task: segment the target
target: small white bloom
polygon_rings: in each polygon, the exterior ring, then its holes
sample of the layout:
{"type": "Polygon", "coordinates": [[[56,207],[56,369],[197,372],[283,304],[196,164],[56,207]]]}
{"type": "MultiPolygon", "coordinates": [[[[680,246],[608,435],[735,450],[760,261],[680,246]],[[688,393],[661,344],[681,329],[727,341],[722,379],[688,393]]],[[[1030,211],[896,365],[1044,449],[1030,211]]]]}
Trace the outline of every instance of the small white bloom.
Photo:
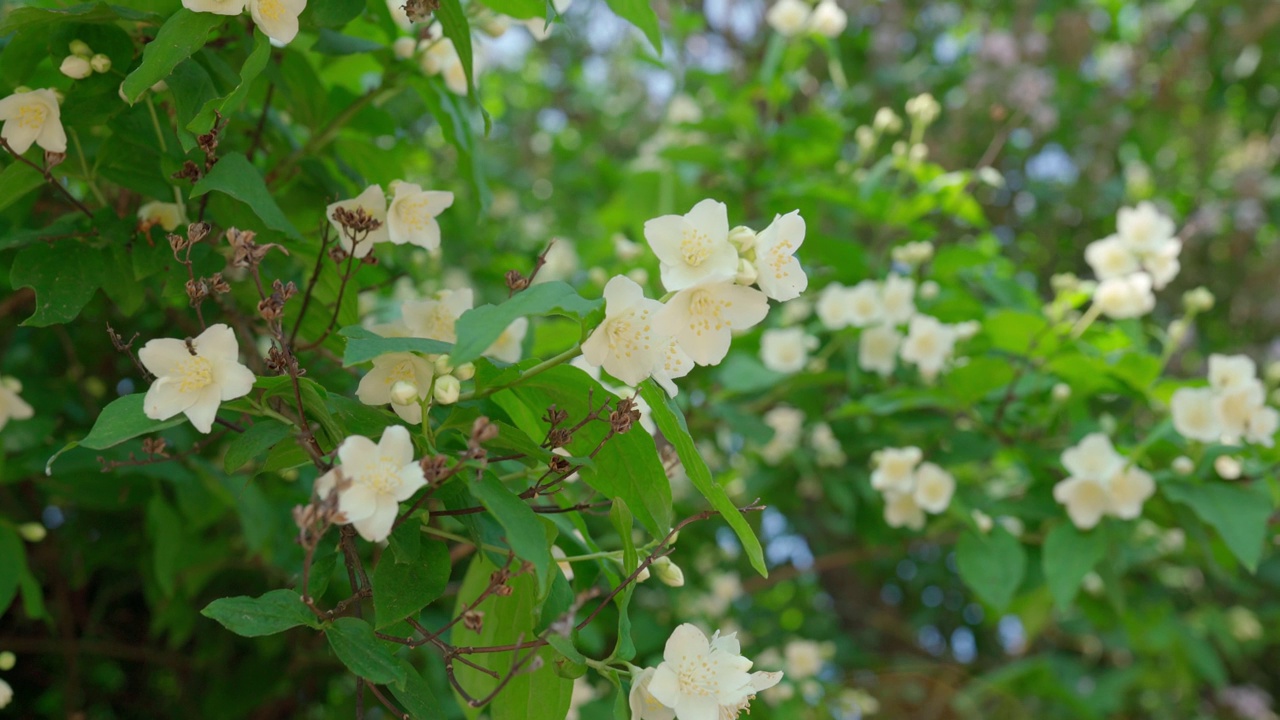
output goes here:
{"type": "Polygon", "coordinates": [[[528,331],[529,321],[527,317],[519,317],[506,327],[499,337],[485,352],[486,356],[508,363],[516,363],[521,359],[523,352],[523,343],[528,331]]]}
{"type": "Polygon", "coordinates": [[[840,467],[846,464],[847,459],[842,446],[829,424],[820,421],[810,431],[810,443],[816,454],[816,464],[821,467],[840,467]]]}
{"type": "Polygon", "coordinates": [[[916,123],[926,126],[931,124],[940,115],[941,107],[937,100],[930,93],[923,93],[908,100],[905,106],[906,113],[916,123]]]}
{"type": "Polygon", "coordinates": [[[832,283],[823,288],[814,307],[816,315],[825,328],[829,330],[838,330],[849,326],[851,322],[848,299],[849,289],[839,283],[832,283]]]}
{"type": "Polygon", "coordinates": [[[1255,362],[1249,357],[1245,355],[1231,355],[1211,354],[1208,363],[1208,378],[1211,386],[1216,390],[1224,390],[1244,386],[1257,378],[1257,368],[1255,362]]]}
{"type": "Polygon", "coordinates": [[[1206,312],[1212,309],[1215,303],[1215,298],[1212,292],[1207,288],[1202,285],[1184,293],[1183,298],[1184,307],[1190,312],[1195,313],[1206,312]]]}
{"type": "Polygon", "coordinates": [[[956,338],[953,329],[930,316],[916,315],[910,322],[907,336],[901,347],[901,357],[906,362],[916,365],[925,380],[930,383],[946,365],[952,356],[956,338]]]}
{"type": "Polygon", "coordinates": [[[1171,462],[1171,468],[1177,475],[1187,476],[1192,474],[1195,470],[1195,464],[1193,460],[1186,456],[1178,456],[1171,462]]]}
{"type": "Polygon", "coordinates": [[[1166,243],[1174,239],[1176,227],[1172,219],[1162,214],[1152,202],[1144,201],[1132,208],[1126,207],[1119,209],[1117,216],[1117,234],[1137,255],[1144,256],[1160,251],[1166,243]]]}
{"type": "Polygon", "coordinates": [[[372,185],[365,189],[361,194],[354,198],[333,203],[327,206],[326,215],[338,237],[342,249],[358,258],[363,258],[369,254],[374,244],[388,242],[390,238],[387,223],[387,201],[381,185],[372,185]],[[377,228],[365,234],[352,237],[336,219],[335,210],[341,209],[349,211],[362,210],[374,219],[381,223],[377,228]]]}
{"type": "Polygon", "coordinates": [[[671,587],[682,587],[685,581],[683,572],[680,567],[673,562],[667,556],[663,556],[656,559],[650,566],[652,572],[652,576],[658,579],[662,583],[671,587]]]}
{"type": "Polygon", "coordinates": [[[802,0],[777,0],[766,14],[766,21],[774,30],[787,37],[791,37],[799,34],[805,30],[808,25],[811,11],[809,5],[802,0]]]}
{"type": "Polygon", "coordinates": [[[884,514],[887,525],[896,528],[903,527],[917,531],[924,528],[926,518],[924,510],[916,503],[913,493],[894,491],[884,492],[885,504],[884,514]]]}
{"type": "Polygon", "coordinates": [[[1224,433],[1218,410],[1214,392],[1211,388],[1181,388],[1173,394],[1170,403],[1174,427],[1183,437],[1204,442],[1217,442],[1224,433]]]}
{"type": "Polygon", "coordinates": [[[876,466],[871,475],[871,485],[875,490],[900,492],[909,494],[914,487],[916,466],[922,461],[923,454],[919,447],[910,446],[902,448],[886,448],[880,451],[877,457],[876,466]]]}
{"type": "Polygon", "coordinates": [[[1255,379],[1218,392],[1215,399],[1217,414],[1221,424],[1222,438],[1225,442],[1235,443],[1248,434],[1250,420],[1265,403],[1265,390],[1261,382],[1255,379]]]}
{"type": "Polygon", "coordinates": [[[638,674],[634,676],[629,697],[629,704],[631,712],[631,720],[674,720],[675,712],[661,703],[649,692],[649,687],[655,672],[655,668],[645,668],[638,674]]]}
{"type": "Polygon", "coordinates": [[[1139,259],[1118,236],[1113,235],[1106,238],[1092,242],[1085,249],[1085,258],[1099,280],[1107,280],[1124,276],[1139,271],[1141,267],[1139,259]]]}
{"type": "Polygon", "coordinates": [[[144,411],[148,418],[165,420],[181,413],[185,414],[196,429],[203,433],[210,432],[220,404],[246,395],[251,392],[256,376],[238,360],[238,343],[234,333],[225,323],[210,326],[196,338],[186,341],[174,339],[152,339],[138,352],[139,360],[156,378],[144,398],[144,411]]]}
{"type": "Polygon", "coordinates": [[[343,514],[342,524],[352,524],[361,536],[371,542],[379,542],[388,538],[399,510],[399,503],[407,500],[426,483],[421,465],[414,460],[414,449],[408,430],[396,424],[385,429],[378,444],[362,436],[350,436],[340,444],[337,451],[340,465],[316,480],[316,493],[323,499],[338,487],[339,494],[338,509],[343,514]]]}
{"type": "Polygon", "coordinates": [[[759,270],[757,285],[771,299],[785,301],[797,298],[807,287],[809,279],[794,255],[804,241],[806,225],[798,210],[782,215],[776,215],[774,221],[764,230],[759,233],[756,240],[757,266],[759,270]]]}
{"type": "Polygon", "coordinates": [[[254,23],[271,39],[282,45],[290,43],[299,32],[299,16],[306,8],[307,0],[248,0],[247,4],[254,23]]]}
{"type": "Polygon", "coordinates": [[[808,335],[802,327],[791,328],[766,330],[761,336],[761,358],[765,367],[778,373],[794,373],[803,370],[808,360],[808,353],[817,348],[818,338],[808,335]]]}
{"type": "Polygon", "coordinates": [[[886,107],[882,107],[877,110],[873,120],[873,126],[875,130],[879,132],[896,133],[902,129],[902,119],[890,108],[886,107]]]}
{"type": "Polygon", "coordinates": [[[1108,489],[1111,499],[1110,512],[1120,519],[1134,519],[1140,516],[1144,502],[1154,494],[1155,484],[1151,474],[1135,466],[1131,466],[1111,478],[1108,489]]]}
{"type": "Polygon", "coordinates": [[[112,65],[111,59],[107,55],[99,53],[92,56],[90,60],[90,65],[94,72],[99,73],[106,73],[111,69],[112,65]]]}
{"type": "Polygon", "coordinates": [[[405,182],[398,182],[393,187],[395,195],[387,211],[387,226],[389,240],[395,244],[413,244],[432,251],[440,246],[440,228],[435,218],[454,203],[453,192],[433,191],[423,191],[419,185],[405,182]]]}
{"type": "Polygon", "coordinates": [[[34,414],[33,408],[18,395],[22,390],[22,385],[16,378],[8,377],[0,377],[0,431],[4,428],[10,420],[23,420],[31,418],[34,414]]]}
{"type": "Polygon", "coordinates": [[[184,7],[195,12],[204,12],[222,15],[237,15],[243,12],[247,4],[247,0],[183,0],[184,7]]]}
{"type": "Polygon", "coordinates": [[[66,135],[60,119],[60,109],[57,95],[49,88],[13,94],[0,100],[0,121],[4,122],[0,135],[18,155],[24,154],[34,143],[48,152],[65,153],[67,148],[66,135]]]}
{"type": "Polygon", "coordinates": [[[747,673],[753,663],[740,655],[740,646],[734,635],[722,636],[717,632],[710,640],[694,625],[684,624],[676,628],[665,647],[664,660],[656,669],[647,688],[654,698],[673,710],[680,720],[721,720],[721,706],[737,707],[755,693],[752,676],[747,673]]]}
{"type": "Polygon", "coordinates": [[[945,470],[934,463],[924,462],[915,470],[916,481],[914,495],[914,501],[920,508],[929,513],[936,514],[943,512],[949,505],[955,490],[955,481],[953,476],[945,470]]]}
{"type": "Polygon", "coordinates": [[[1237,458],[1227,455],[1221,455],[1214,460],[1214,468],[1217,474],[1222,478],[1226,480],[1236,480],[1242,475],[1242,464],[1237,458]]]}
{"type": "Polygon", "coordinates": [[[797,681],[820,674],[826,660],[826,655],[822,643],[807,639],[797,639],[789,642],[784,646],[783,653],[785,660],[786,673],[792,681],[797,681]]]}
{"type": "Polygon", "coordinates": [[[1275,434],[1280,428],[1280,412],[1270,407],[1257,407],[1251,415],[1247,423],[1248,427],[1245,437],[1249,442],[1256,443],[1268,448],[1273,447],[1275,434]]]}
{"type": "Polygon", "coordinates": [[[763,293],[752,288],[737,285],[730,280],[721,280],[691,286],[677,292],[662,308],[652,320],[660,334],[674,338],[693,361],[699,365],[715,365],[722,361],[729,349],[733,332],[747,329],[761,322],[768,313],[768,300],[763,293]]]}
{"type": "Polygon", "coordinates": [[[1065,383],[1056,383],[1051,390],[1051,394],[1054,401],[1059,403],[1064,402],[1070,398],[1072,393],[1071,386],[1065,383]]]}
{"type": "Polygon", "coordinates": [[[738,252],[728,240],[729,227],[726,204],[708,199],[698,203],[685,215],[668,215],[646,221],[643,234],[660,262],[661,281],[668,291],[679,291],[707,281],[732,279],[738,271],[738,252]]]}
{"type": "Polygon", "coordinates": [[[0,709],[2,709],[11,703],[14,695],[12,688],[7,682],[0,678],[0,709]]]}
{"type": "Polygon", "coordinates": [[[433,390],[433,396],[436,403],[442,405],[450,405],[456,403],[459,398],[461,390],[460,382],[457,377],[450,375],[445,375],[436,379],[433,390]]]}
{"type": "Polygon", "coordinates": [[[859,365],[864,371],[875,372],[885,377],[892,374],[896,366],[897,354],[903,337],[892,325],[878,325],[863,331],[859,340],[859,352],[858,359],[859,365]]]}
{"type": "Polygon", "coordinates": [[[365,405],[378,406],[390,403],[394,412],[406,422],[415,425],[422,423],[422,408],[418,401],[425,400],[432,385],[433,367],[426,359],[418,355],[407,353],[387,353],[373,359],[373,368],[361,379],[356,392],[357,398],[365,405]],[[395,393],[397,386],[410,386],[413,391],[406,393],[402,387],[399,402],[395,393]]]}
{"type": "Polygon", "coordinates": [[[844,315],[847,319],[847,324],[857,327],[866,327],[885,320],[885,311],[882,292],[879,283],[869,280],[863,280],[851,288],[843,292],[844,310],[844,315]]]}
{"type": "MultiPolygon", "coordinates": [[[[423,52],[420,58],[420,64],[424,73],[430,76],[438,74],[442,76],[446,85],[450,91],[458,95],[466,95],[468,91],[467,75],[451,39],[447,38],[439,38],[420,48],[423,52]]],[[[476,53],[473,57],[473,70],[477,75],[480,71],[480,56],[476,53]]]]}
{"type": "Polygon", "coordinates": [[[1152,277],[1144,272],[1137,272],[1126,276],[1108,279],[1101,282],[1095,291],[1093,300],[1104,314],[1113,319],[1124,319],[1140,317],[1150,312],[1155,306],[1152,277]]]}
{"type": "Polygon", "coordinates": [[[1172,240],[1167,243],[1158,251],[1143,257],[1142,266],[1152,277],[1154,290],[1161,290],[1174,280],[1180,271],[1180,263],[1178,258],[1181,248],[1181,240],[1172,240]]]}
{"type": "Polygon", "coordinates": [[[94,72],[89,59],[75,55],[69,55],[63,59],[60,65],[59,70],[62,74],[73,79],[83,79],[89,76],[94,72]]]}
{"type": "Polygon", "coordinates": [[[441,291],[434,299],[405,302],[402,306],[402,320],[412,337],[438,340],[451,343],[457,340],[455,327],[457,319],[465,312],[473,307],[474,295],[470,287],[461,289],[441,291]]]}
{"type": "Polygon", "coordinates": [[[606,317],[582,345],[583,357],[591,366],[602,367],[617,379],[629,385],[636,385],[649,375],[669,341],[669,335],[659,331],[656,316],[664,307],[658,301],[646,298],[641,287],[624,276],[614,276],[604,288],[606,317]]]}
{"type": "Polygon", "coordinates": [[[774,431],[774,435],[760,451],[762,457],[769,465],[775,465],[800,446],[805,416],[803,412],[790,406],[781,405],[768,410],[763,417],[764,423],[774,431]]]}
{"type": "Polygon", "coordinates": [[[985,534],[990,532],[994,526],[994,522],[990,515],[978,509],[971,510],[971,515],[976,526],[980,532],[985,534]]]}
{"type": "Polygon", "coordinates": [[[1054,486],[1053,493],[1055,500],[1061,504],[1065,505],[1068,516],[1079,529],[1086,530],[1093,528],[1111,508],[1111,496],[1104,482],[1084,477],[1070,477],[1059,482],[1054,486]]]}
{"type": "Polygon", "coordinates": [[[168,232],[172,232],[185,220],[181,206],[175,203],[169,203],[157,201],[153,201],[140,206],[137,213],[141,225],[147,228],[158,225],[168,232]]]}
{"type": "Polygon", "coordinates": [[[891,273],[886,279],[882,287],[882,301],[885,321],[895,324],[907,323],[915,316],[916,310],[914,300],[916,285],[913,279],[891,273]]]}
{"type": "Polygon", "coordinates": [[[840,8],[834,0],[821,0],[814,9],[809,20],[810,27],[815,32],[825,37],[832,38],[838,37],[847,27],[848,17],[844,10],[840,8]]]}
{"type": "Polygon", "coordinates": [[[920,297],[927,300],[936,299],[941,290],[940,285],[935,281],[931,280],[927,280],[920,284],[919,291],[920,297]]]}
{"type": "Polygon", "coordinates": [[[395,57],[400,60],[406,60],[410,59],[416,54],[417,42],[414,38],[408,37],[399,37],[393,42],[392,47],[395,57]]]}
{"type": "Polygon", "coordinates": [[[1123,468],[1124,459],[1114,448],[1108,437],[1101,433],[1092,433],[1087,435],[1076,445],[1064,451],[1061,456],[1061,461],[1072,477],[1090,479],[1103,484],[1123,468]]]}

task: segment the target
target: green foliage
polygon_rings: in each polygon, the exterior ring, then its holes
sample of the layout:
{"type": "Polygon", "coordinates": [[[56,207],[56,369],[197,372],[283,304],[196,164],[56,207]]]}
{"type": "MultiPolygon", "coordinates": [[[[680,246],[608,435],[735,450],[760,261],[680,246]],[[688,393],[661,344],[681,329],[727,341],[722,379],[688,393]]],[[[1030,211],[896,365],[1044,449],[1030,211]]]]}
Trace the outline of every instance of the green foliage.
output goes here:
{"type": "Polygon", "coordinates": [[[245,637],[255,637],[274,634],[299,626],[319,627],[316,618],[303,602],[297,592],[281,589],[271,591],[257,598],[243,597],[224,598],[213,601],[201,611],[203,615],[218,622],[232,632],[245,637]]]}
{"type": "Polygon", "coordinates": [[[211,31],[223,24],[226,17],[210,13],[200,13],[182,8],[167,19],[154,39],[144,47],[141,64],[126,77],[120,91],[129,104],[136,103],[153,85],[166,79],[180,63],[190,57],[207,42],[211,31]]]}
{"type": "Polygon", "coordinates": [[[962,534],[956,545],[956,563],[960,576],[976,595],[998,612],[1002,612],[1007,609],[1016,591],[1023,581],[1027,563],[1025,551],[1017,540],[1002,528],[998,528],[985,535],[968,532],[962,534]]]}
{"type": "Polygon", "coordinates": [[[587,300],[565,283],[557,281],[531,286],[498,305],[484,305],[467,311],[457,320],[456,331],[459,338],[450,353],[451,360],[456,364],[469,362],[479,357],[502,333],[515,320],[532,316],[563,315],[580,320],[603,305],[599,300],[587,300]]]}
{"type": "Polygon", "coordinates": [[[330,647],[341,662],[356,675],[376,684],[403,684],[407,675],[407,670],[374,635],[373,627],[361,619],[350,617],[336,619],[325,631],[330,647]]]}

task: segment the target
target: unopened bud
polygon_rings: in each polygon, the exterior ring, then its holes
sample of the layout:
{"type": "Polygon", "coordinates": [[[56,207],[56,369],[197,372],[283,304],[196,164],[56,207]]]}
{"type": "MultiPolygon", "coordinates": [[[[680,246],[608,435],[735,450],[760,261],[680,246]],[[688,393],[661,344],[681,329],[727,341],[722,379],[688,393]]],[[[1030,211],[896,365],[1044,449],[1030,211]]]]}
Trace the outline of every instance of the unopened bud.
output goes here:
{"type": "Polygon", "coordinates": [[[587,279],[594,285],[605,285],[610,277],[609,272],[602,267],[594,266],[587,271],[587,279]]]}
{"type": "Polygon", "coordinates": [[[1052,276],[1050,282],[1052,288],[1056,293],[1061,294],[1076,291],[1080,286],[1080,279],[1073,273],[1059,273],[1052,276]]]}
{"type": "Polygon", "coordinates": [[[111,69],[112,65],[111,59],[107,55],[99,53],[93,56],[90,60],[90,64],[94,72],[99,73],[106,73],[111,69]]]}
{"type": "Polygon", "coordinates": [[[754,263],[744,258],[739,260],[737,273],[735,278],[735,282],[740,285],[748,286],[754,284],[758,277],[758,271],[754,263]]]}
{"type": "Polygon", "coordinates": [[[684,576],[682,570],[673,562],[668,557],[664,556],[655,560],[650,566],[655,577],[662,583],[671,587],[680,587],[684,585],[684,576]]]}
{"type": "Polygon", "coordinates": [[[1213,294],[1206,287],[1201,286],[1188,291],[1183,296],[1183,303],[1186,310],[1191,313],[1196,313],[1209,311],[1213,308],[1215,301],[1213,294]]]}
{"type": "Polygon", "coordinates": [[[481,23],[481,28],[483,32],[493,38],[497,38],[503,35],[511,27],[511,22],[507,15],[494,15],[481,23]]]}
{"type": "Polygon", "coordinates": [[[728,237],[729,241],[737,248],[740,254],[746,254],[754,251],[756,246],[757,236],[754,230],[745,226],[737,226],[730,231],[728,237]]]}
{"type": "Polygon", "coordinates": [[[10,671],[16,664],[16,657],[13,652],[5,651],[0,653],[0,671],[10,671]]]}
{"type": "Polygon", "coordinates": [[[466,381],[471,379],[475,376],[476,369],[474,363],[464,363],[454,370],[453,375],[461,381],[466,381]]]}
{"type": "Polygon", "coordinates": [[[400,37],[394,41],[392,47],[396,59],[405,60],[412,58],[416,52],[416,43],[414,39],[409,37],[400,37]]]}
{"type": "Polygon", "coordinates": [[[877,132],[881,132],[898,133],[902,128],[902,120],[893,110],[887,107],[881,107],[874,116],[873,126],[877,132]]]}
{"type": "Polygon", "coordinates": [[[1176,319],[1170,322],[1167,332],[1170,342],[1175,345],[1179,345],[1184,342],[1188,334],[1189,330],[1188,324],[1184,320],[1176,319]]]}
{"type": "Polygon", "coordinates": [[[69,50],[72,55],[87,58],[94,54],[92,50],[85,42],[79,40],[73,40],[69,45],[69,50]]]}
{"type": "Polygon", "coordinates": [[[64,58],[59,68],[60,72],[68,77],[75,79],[83,79],[91,75],[93,71],[90,62],[87,58],[76,55],[71,55],[64,58]]]}
{"type": "Polygon", "coordinates": [[[637,284],[643,286],[648,284],[649,278],[648,271],[644,268],[634,268],[626,273],[627,277],[637,284]]]}
{"type": "Polygon", "coordinates": [[[640,583],[644,582],[650,578],[651,574],[649,568],[645,566],[638,574],[636,578],[635,582],[640,583]]]}
{"type": "Polygon", "coordinates": [[[390,393],[391,402],[397,405],[406,406],[414,404],[419,400],[420,387],[413,382],[401,380],[394,383],[391,388],[390,393]]]}
{"type": "Polygon", "coordinates": [[[1222,455],[1215,459],[1214,464],[1215,470],[1220,477],[1226,480],[1236,480],[1241,476],[1242,468],[1240,461],[1234,457],[1227,455],[1222,455]]]}
{"type": "Polygon", "coordinates": [[[23,524],[18,527],[18,531],[21,537],[28,542],[33,543],[37,543],[45,539],[47,535],[47,529],[42,524],[33,522],[23,524]]]}
{"type": "Polygon", "coordinates": [[[434,366],[435,372],[439,375],[449,375],[453,370],[452,360],[449,355],[445,354],[437,357],[434,362],[434,366]]]}
{"type": "Polygon", "coordinates": [[[435,402],[441,405],[449,405],[457,402],[461,393],[460,381],[454,375],[444,375],[436,380],[433,392],[435,402]]]}
{"type": "Polygon", "coordinates": [[[1064,402],[1071,397],[1072,391],[1070,385],[1063,383],[1056,383],[1052,389],[1052,397],[1055,402],[1064,402]]]}
{"type": "Polygon", "coordinates": [[[986,513],[978,509],[974,509],[971,514],[975,524],[980,532],[985,534],[990,532],[994,525],[993,519],[986,513]]]}
{"type": "Polygon", "coordinates": [[[1185,455],[1175,458],[1171,464],[1172,470],[1179,475],[1185,476],[1190,475],[1195,471],[1195,464],[1193,460],[1185,455]]]}
{"type": "Polygon", "coordinates": [[[921,283],[919,290],[921,298],[928,300],[936,299],[940,292],[940,287],[938,283],[932,280],[928,280],[921,283]]]}

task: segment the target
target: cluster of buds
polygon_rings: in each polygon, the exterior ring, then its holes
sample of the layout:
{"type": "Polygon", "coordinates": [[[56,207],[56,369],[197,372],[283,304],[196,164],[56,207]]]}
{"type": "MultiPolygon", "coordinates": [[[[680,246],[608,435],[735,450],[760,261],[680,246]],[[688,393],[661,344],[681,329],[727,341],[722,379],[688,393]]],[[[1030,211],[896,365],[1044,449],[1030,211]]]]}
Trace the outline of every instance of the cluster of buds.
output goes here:
{"type": "Polygon", "coordinates": [[[113,67],[110,59],[106,54],[96,53],[84,42],[80,40],[73,40],[68,47],[71,54],[64,58],[59,67],[60,72],[73,79],[84,79],[95,73],[106,73],[113,67]]]}
{"type": "Polygon", "coordinates": [[[443,405],[450,405],[456,403],[461,395],[461,382],[472,379],[475,374],[475,366],[471,363],[464,363],[455,367],[449,355],[440,355],[435,359],[434,364],[435,377],[432,388],[433,399],[436,404],[443,405]]]}

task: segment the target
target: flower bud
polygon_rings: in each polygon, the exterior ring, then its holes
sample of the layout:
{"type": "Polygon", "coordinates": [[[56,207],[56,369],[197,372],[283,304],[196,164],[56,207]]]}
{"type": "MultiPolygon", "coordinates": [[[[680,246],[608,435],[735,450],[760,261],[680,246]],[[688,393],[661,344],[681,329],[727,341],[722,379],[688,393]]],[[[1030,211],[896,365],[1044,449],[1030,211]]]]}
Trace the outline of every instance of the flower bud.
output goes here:
{"type": "Polygon", "coordinates": [[[33,543],[37,543],[45,539],[47,535],[47,531],[44,525],[34,522],[21,524],[17,529],[21,537],[28,542],[33,543]]]}
{"type": "Polygon", "coordinates": [[[1205,312],[1212,309],[1215,303],[1215,299],[1211,291],[1202,286],[1188,291],[1183,295],[1183,303],[1187,312],[1194,313],[1205,312]]]}
{"type": "Polygon", "coordinates": [[[84,42],[80,40],[73,40],[69,45],[69,50],[72,55],[87,58],[93,55],[92,49],[84,42]]]}
{"type": "Polygon", "coordinates": [[[436,403],[443,405],[449,405],[455,403],[459,398],[461,390],[460,381],[454,375],[444,375],[436,380],[433,393],[436,403]]]}
{"type": "Polygon", "coordinates": [[[875,130],[868,126],[863,125],[856,128],[854,134],[855,141],[861,151],[868,152],[874,147],[877,141],[877,135],[875,130]]]}
{"type": "Polygon", "coordinates": [[[1086,574],[1082,580],[1082,587],[1089,595],[1097,597],[1101,595],[1104,590],[1104,584],[1102,578],[1095,572],[1091,571],[1086,574]]]}
{"type": "Polygon", "coordinates": [[[111,59],[107,55],[99,53],[92,56],[90,60],[90,65],[95,73],[106,73],[111,69],[112,65],[111,59]]]}
{"type": "Polygon", "coordinates": [[[461,381],[466,381],[471,379],[475,376],[476,369],[474,363],[464,363],[454,370],[453,375],[461,381]]]}
{"type": "Polygon", "coordinates": [[[874,117],[873,124],[874,129],[878,132],[898,133],[902,128],[902,121],[893,110],[887,107],[883,107],[879,109],[874,117]]]}
{"type": "Polygon", "coordinates": [[[1183,343],[1188,335],[1189,329],[1188,325],[1185,320],[1176,319],[1170,322],[1167,332],[1169,341],[1175,345],[1179,345],[1183,343]]]}
{"type": "Polygon", "coordinates": [[[1070,385],[1063,383],[1056,383],[1052,389],[1052,397],[1055,402],[1064,402],[1071,397],[1072,391],[1070,385]]]}
{"type": "Polygon", "coordinates": [[[940,292],[940,287],[938,283],[932,280],[927,280],[920,284],[919,292],[921,297],[926,300],[931,300],[936,298],[940,292]]]}
{"type": "Polygon", "coordinates": [[[1015,537],[1020,537],[1025,531],[1025,525],[1021,519],[1013,516],[1001,516],[996,520],[1006,532],[1015,537]]]}
{"type": "Polygon", "coordinates": [[[1226,480],[1236,480],[1241,476],[1242,470],[1241,464],[1239,460],[1229,455],[1222,455],[1215,459],[1214,464],[1215,470],[1220,477],[1226,480]]]}
{"type": "Polygon", "coordinates": [[[741,285],[748,286],[754,284],[758,277],[758,271],[754,263],[744,258],[739,260],[737,274],[735,278],[735,282],[741,285]]]}
{"type": "Polygon", "coordinates": [[[907,114],[912,121],[923,126],[929,125],[938,117],[941,108],[936,99],[931,94],[925,93],[908,100],[905,107],[907,114]]]}
{"type": "Polygon", "coordinates": [[[981,533],[985,534],[990,532],[994,525],[993,519],[986,513],[978,509],[974,509],[971,514],[975,524],[981,533]]]}
{"type": "Polygon", "coordinates": [[[1171,468],[1176,474],[1184,476],[1191,475],[1195,470],[1195,463],[1186,455],[1175,457],[1171,464],[1171,468]]]}
{"type": "Polygon", "coordinates": [[[602,267],[594,266],[587,271],[588,280],[594,285],[605,285],[610,278],[609,272],[602,267]]]}
{"type": "Polygon", "coordinates": [[[635,582],[640,583],[644,582],[650,578],[651,574],[649,568],[645,566],[638,574],[636,578],[635,582]]]}
{"type": "Polygon", "coordinates": [[[407,37],[400,37],[395,40],[392,45],[393,52],[395,57],[400,60],[407,60],[413,57],[416,52],[416,42],[413,38],[407,37]]]}
{"type": "Polygon", "coordinates": [[[1051,278],[1050,284],[1055,293],[1062,294],[1075,291],[1080,288],[1080,279],[1073,273],[1055,273],[1051,278]]]}
{"type": "Polygon", "coordinates": [[[434,370],[439,375],[447,375],[453,372],[453,367],[451,357],[447,354],[444,354],[437,356],[434,362],[434,370]]]}
{"type": "Polygon", "coordinates": [[[755,231],[748,227],[744,226],[738,226],[729,231],[728,239],[738,250],[740,254],[745,254],[755,251],[757,237],[755,231]]]}
{"type": "Polygon", "coordinates": [[[91,75],[93,71],[89,60],[84,57],[75,55],[71,55],[64,58],[59,68],[60,72],[68,77],[75,79],[83,79],[91,75]]]}
{"type": "Polygon", "coordinates": [[[671,587],[680,587],[684,585],[684,576],[682,570],[673,562],[668,557],[664,556],[655,560],[650,566],[655,577],[661,582],[671,587]]]}
{"type": "Polygon", "coordinates": [[[922,143],[916,143],[911,146],[909,152],[909,159],[914,162],[922,162],[928,158],[928,147],[922,143]]]}
{"type": "Polygon", "coordinates": [[[414,404],[418,401],[420,389],[418,385],[410,381],[401,380],[394,383],[390,390],[391,402],[397,405],[406,406],[414,404]]]}

